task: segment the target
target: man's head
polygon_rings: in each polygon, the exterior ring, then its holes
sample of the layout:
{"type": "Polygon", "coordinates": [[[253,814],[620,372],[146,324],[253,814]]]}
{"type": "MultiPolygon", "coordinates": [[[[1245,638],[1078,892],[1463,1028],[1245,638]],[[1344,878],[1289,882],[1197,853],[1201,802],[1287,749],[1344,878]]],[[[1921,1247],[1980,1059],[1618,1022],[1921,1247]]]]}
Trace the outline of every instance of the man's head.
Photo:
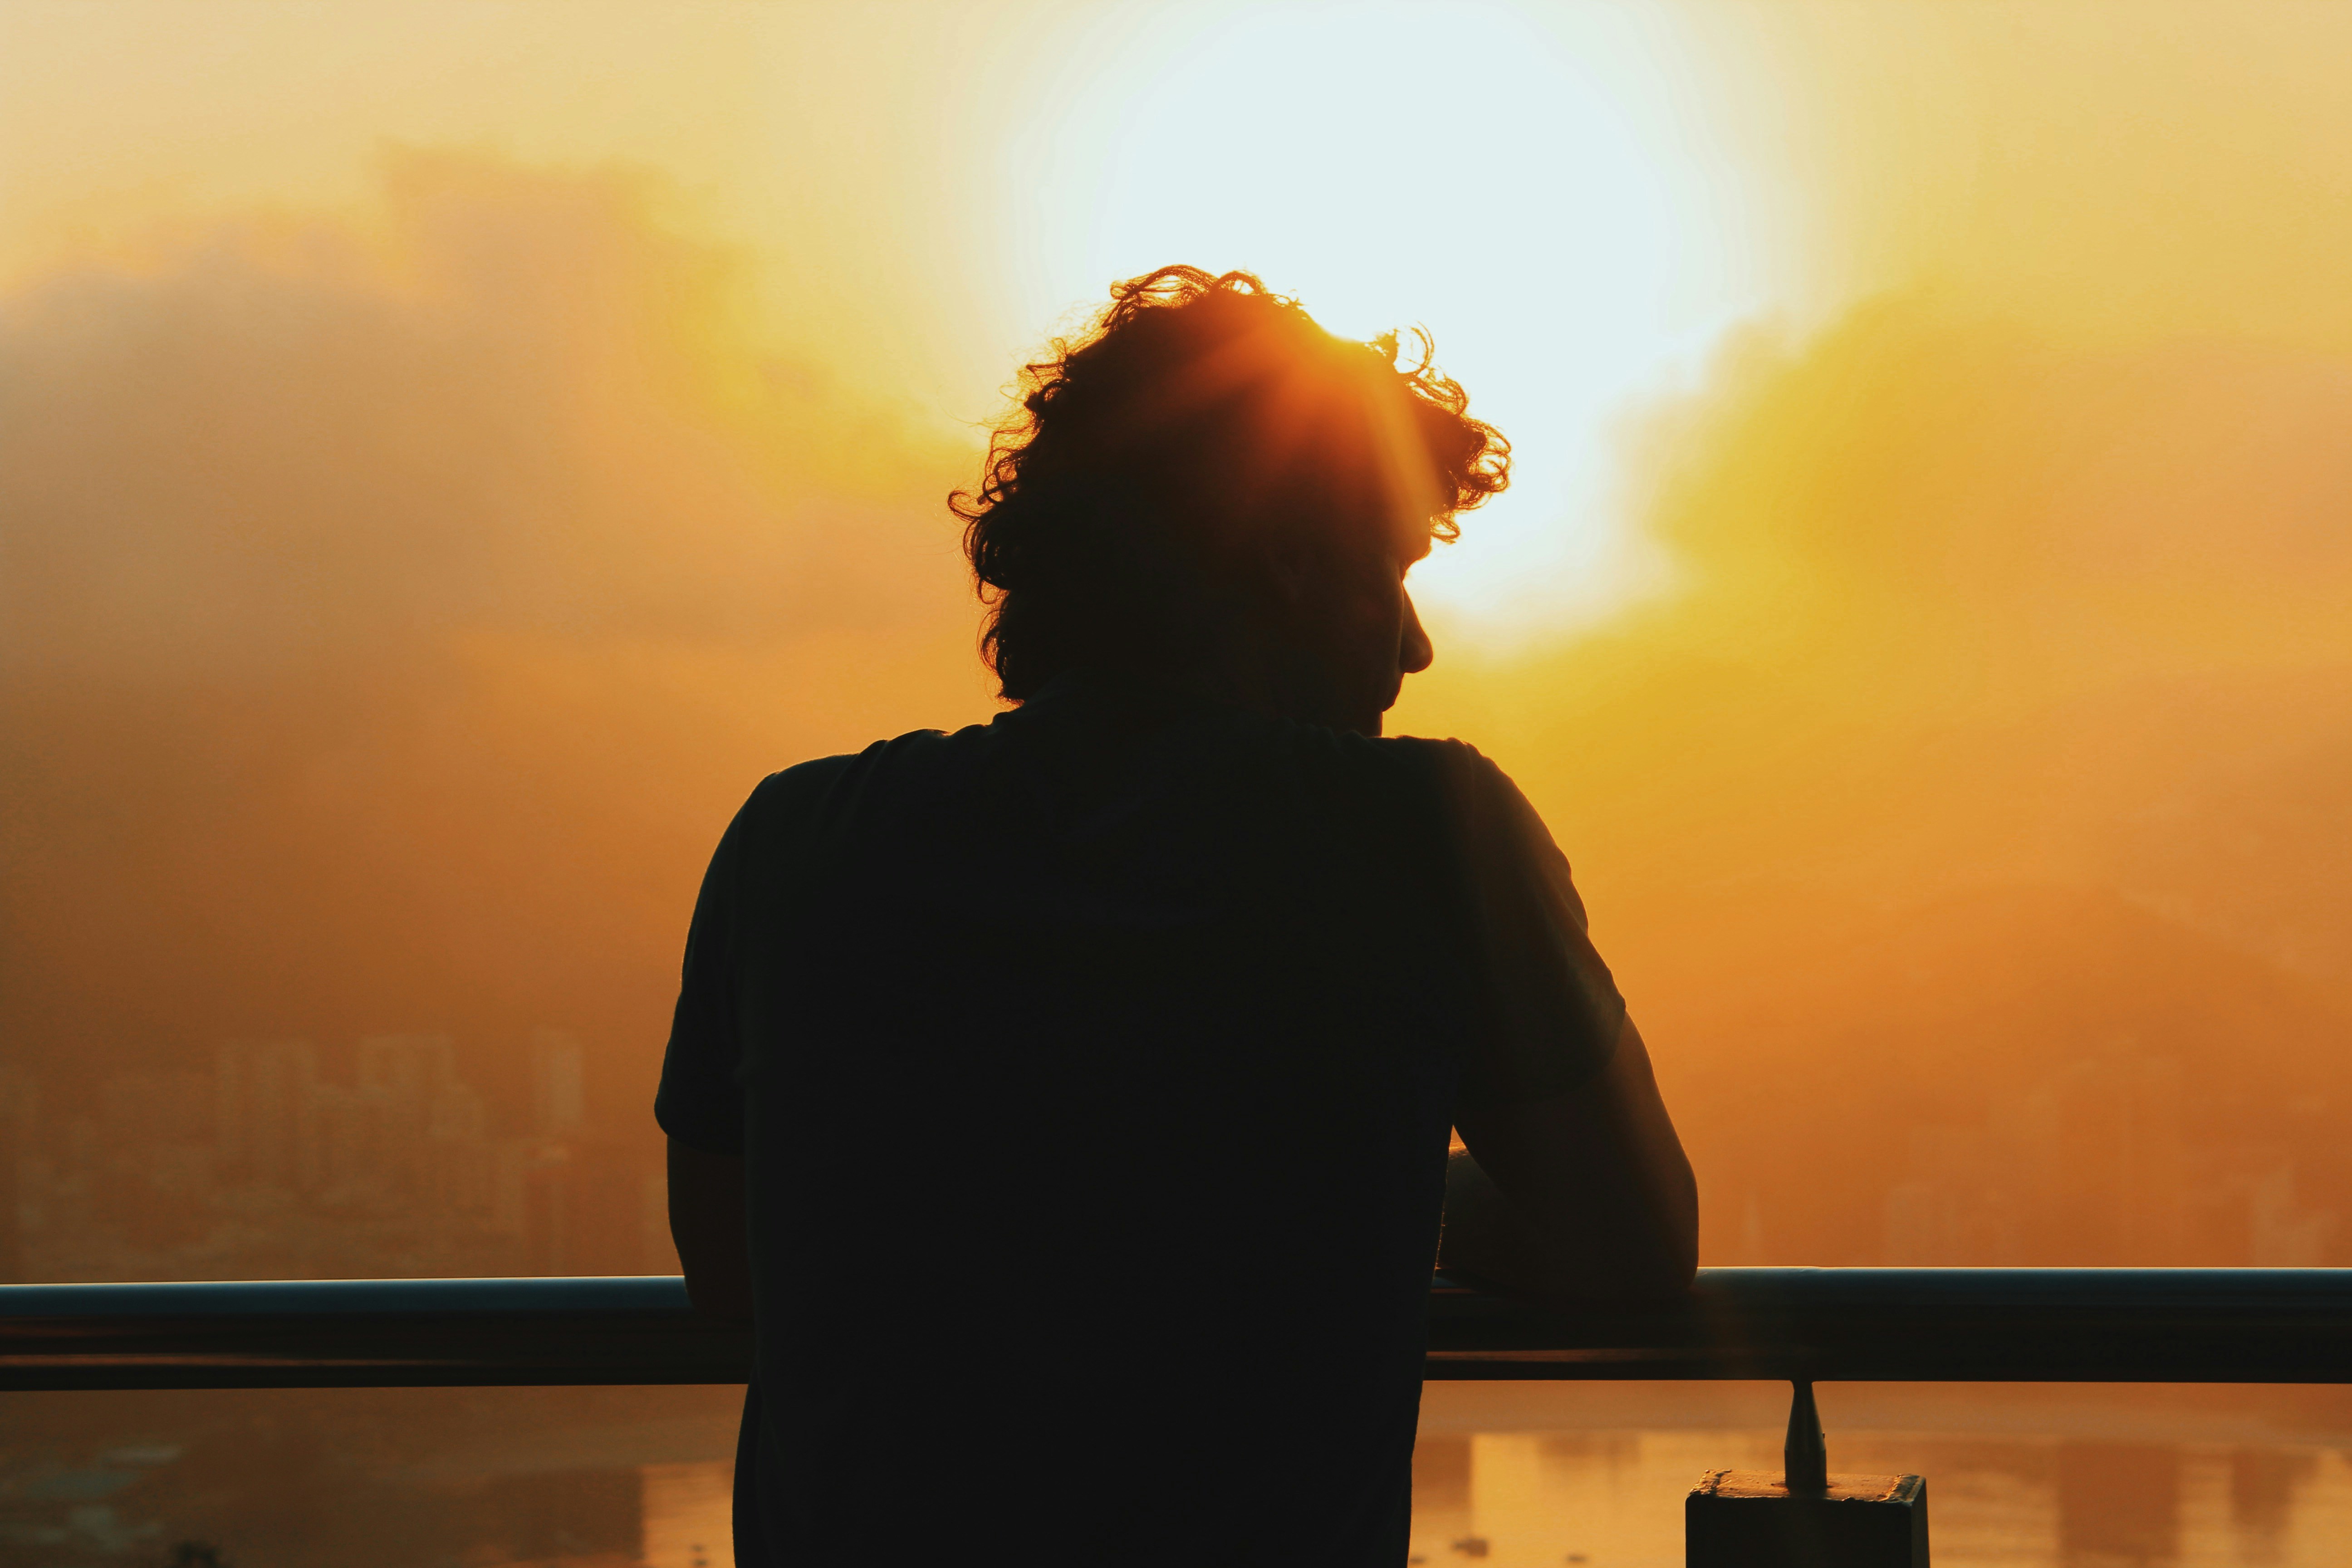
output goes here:
{"type": "Polygon", "coordinates": [[[1401,366],[1393,336],[1369,344],[1335,338],[1250,275],[1172,267],[1113,286],[1111,304],[1087,331],[1024,370],[1020,410],[998,432],[980,486],[950,498],[989,615],[982,647],[1008,699],[1025,700],[1063,669],[1086,664],[1126,668],[1183,686],[1209,687],[1286,716],[1375,733],[1403,675],[1426,667],[1432,653],[1402,586],[1403,573],[1438,540],[1455,537],[1454,516],[1505,488],[1509,445],[1466,412],[1466,395],[1429,365],[1426,336],[1414,366],[1401,366]]]}

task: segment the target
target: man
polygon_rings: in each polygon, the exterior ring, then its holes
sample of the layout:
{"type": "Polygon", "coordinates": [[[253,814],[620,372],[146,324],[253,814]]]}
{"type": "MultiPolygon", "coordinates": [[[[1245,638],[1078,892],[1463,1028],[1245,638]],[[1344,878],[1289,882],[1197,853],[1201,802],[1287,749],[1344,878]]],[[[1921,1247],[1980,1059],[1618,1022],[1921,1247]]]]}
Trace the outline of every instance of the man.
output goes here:
{"type": "Polygon", "coordinates": [[[698,1308],[756,1321],[759,1356],[738,1459],[737,1553],[744,1564],[1399,1565],[1404,1559],[1427,1293],[1455,1127],[1480,1169],[1460,1169],[1448,1266],[1549,1297],[1659,1297],[1687,1287],[1697,1231],[1692,1176],[1557,848],[1516,788],[1466,745],[1377,737],[1403,678],[1433,658],[1403,579],[1461,511],[1504,487],[1508,447],[1426,361],[1335,338],[1249,276],[1171,268],[1121,285],[1092,329],[1025,372],[1020,412],[998,434],[981,486],[952,500],[990,615],[983,647],[1013,710],[953,735],[924,731],[769,777],[728,828],[698,898],[656,1112],[670,1138],[672,1225],[698,1308]]]}

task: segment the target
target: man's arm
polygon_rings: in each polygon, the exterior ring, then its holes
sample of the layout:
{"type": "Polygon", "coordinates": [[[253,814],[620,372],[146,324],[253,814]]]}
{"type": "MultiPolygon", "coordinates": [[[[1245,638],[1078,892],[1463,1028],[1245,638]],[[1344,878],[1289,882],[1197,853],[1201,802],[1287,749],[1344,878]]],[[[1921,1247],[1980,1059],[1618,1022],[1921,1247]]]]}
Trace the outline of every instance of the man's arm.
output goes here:
{"type": "Polygon", "coordinates": [[[729,1321],[750,1321],[753,1315],[744,1165],[742,1159],[704,1152],[672,1137],[667,1141],[667,1189],[670,1228],[682,1265],[690,1301],[699,1313],[729,1321]]]}
{"type": "Polygon", "coordinates": [[[1553,1299],[1635,1300],[1668,1298],[1688,1289],[1696,1268],[1698,1222],[1695,1178],[1662,1099],[1642,1037],[1628,1017],[1609,1064],[1591,1082],[1565,1094],[1528,1103],[1463,1106],[1455,1121],[1470,1158],[1455,1157],[1449,1168],[1445,1224],[1439,1265],[1517,1291],[1553,1299]]]}

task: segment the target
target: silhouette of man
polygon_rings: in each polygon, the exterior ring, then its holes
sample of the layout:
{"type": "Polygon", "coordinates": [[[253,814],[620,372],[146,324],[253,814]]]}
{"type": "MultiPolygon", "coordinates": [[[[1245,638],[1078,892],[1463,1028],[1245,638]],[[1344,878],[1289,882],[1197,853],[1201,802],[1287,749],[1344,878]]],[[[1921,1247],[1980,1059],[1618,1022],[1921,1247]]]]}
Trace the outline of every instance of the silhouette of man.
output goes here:
{"type": "Polygon", "coordinates": [[[1404,1562],[1428,1288],[1456,1127],[1477,1166],[1457,1161],[1446,1265],[1542,1295],[1649,1297],[1688,1285],[1697,1231],[1692,1175],[1560,857],[1533,810],[1496,767],[1461,742],[1377,738],[1403,677],[1432,662],[1403,579],[1461,511],[1504,487],[1508,447],[1426,361],[1332,336],[1249,275],[1171,268],[1119,285],[1090,330],[1032,366],[976,489],[952,499],[989,613],[982,646],[1012,710],[953,735],[924,730],[765,779],[723,836],[697,903],[656,1112],[670,1140],[672,1225],[697,1307],[756,1321],[758,1352],[737,1467],[738,1561],[750,1564],[1374,1565],[1404,1562]]]}

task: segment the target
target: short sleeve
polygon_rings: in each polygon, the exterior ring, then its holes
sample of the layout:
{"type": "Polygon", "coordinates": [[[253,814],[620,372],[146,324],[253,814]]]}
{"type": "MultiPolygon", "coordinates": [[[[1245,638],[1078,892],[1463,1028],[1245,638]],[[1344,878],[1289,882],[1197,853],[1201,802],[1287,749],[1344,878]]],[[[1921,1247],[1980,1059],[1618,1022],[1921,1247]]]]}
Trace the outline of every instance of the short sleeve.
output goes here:
{"type": "Polygon", "coordinates": [[[656,1121],[671,1138],[707,1153],[740,1156],[743,1147],[743,1087],[734,999],[735,938],[740,913],[738,895],[750,815],[761,797],[757,791],[725,832],[705,874],[689,928],[678,994],[655,1105],[656,1121]]]}
{"type": "Polygon", "coordinates": [[[1566,859],[1525,795],[1494,763],[1466,745],[1447,744],[1441,762],[1442,792],[1461,883],[1474,996],[1463,1083],[1463,1097],[1472,1102],[1525,1102],[1567,1093],[1596,1077],[1614,1055],[1626,1008],[1611,974],[1588,936],[1586,913],[1566,859]]]}

